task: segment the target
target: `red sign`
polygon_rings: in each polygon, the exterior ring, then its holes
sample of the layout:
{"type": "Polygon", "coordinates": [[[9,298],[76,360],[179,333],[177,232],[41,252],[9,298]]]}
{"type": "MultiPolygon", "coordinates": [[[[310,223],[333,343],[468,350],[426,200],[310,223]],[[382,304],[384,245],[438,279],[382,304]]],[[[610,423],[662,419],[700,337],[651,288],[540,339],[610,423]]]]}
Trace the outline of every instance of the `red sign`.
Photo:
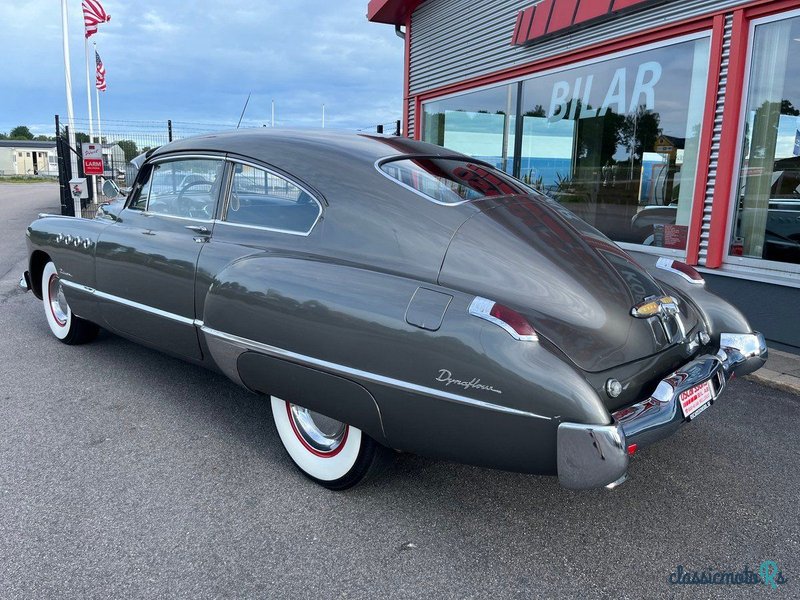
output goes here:
{"type": "Polygon", "coordinates": [[[666,224],[664,227],[664,240],[663,247],[668,248],[682,250],[686,249],[688,233],[688,226],[671,224],[666,224]]]}
{"type": "Polygon", "coordinates": [[[103,175],[103,161],[100,159],[84,159],[84,175],[103,175]]]}
{"type": "Polygon", "coordinates": [[[83,143],[82,146],[84,173],[86,175],[103,175],[102,146],[99,144],[83,143]]]}
{"type": "Polygon", "coordinates": [[[632,8],[642,8],[646,5],[655,3],[660,0],[542,0],[542,1],[519,12],[512,39],[512,45],[521,45],[526,44],[544,36],[590,22],[594,23],[615,16],[620,12],[632,8]]]}

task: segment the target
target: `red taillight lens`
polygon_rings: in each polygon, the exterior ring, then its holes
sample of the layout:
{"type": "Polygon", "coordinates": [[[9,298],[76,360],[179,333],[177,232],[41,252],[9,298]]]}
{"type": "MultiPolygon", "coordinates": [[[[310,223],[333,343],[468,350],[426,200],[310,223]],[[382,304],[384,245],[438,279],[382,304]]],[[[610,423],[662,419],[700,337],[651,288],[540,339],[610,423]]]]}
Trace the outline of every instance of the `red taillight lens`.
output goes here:
{"type": "Polygon", "coordinates": [[[696,284],[701,284],[705,282],[702,276],[696,269],[689,265],[680,261],[663,257],[658,259],[656,264],[657,268],[675,273],[691,283],[696,284]]]}
{"type": "Polygon", "coordinates": [[[637,452],[638,448],[637,443],[632,443],[634,444],[629,444],[627,448],[627,454],[632,457],[637,452]]]}
{"type": "Polygon", "coordinates": [[[523,341],[537,341],[538,338],[534,329],[522,315],[506,306],[485,298],[476,297],[470,305],[469,312],[473,315],[493,323],[501,327],[516,339],[523,341]]]}
{"type": "Polygon", "coordinates": [[[535,332],[533,328],[524,317],[515,311],[501,304],[495,303],[489,314],[509,325],[520,337],[531,336],[536,336],[535,332]]]}

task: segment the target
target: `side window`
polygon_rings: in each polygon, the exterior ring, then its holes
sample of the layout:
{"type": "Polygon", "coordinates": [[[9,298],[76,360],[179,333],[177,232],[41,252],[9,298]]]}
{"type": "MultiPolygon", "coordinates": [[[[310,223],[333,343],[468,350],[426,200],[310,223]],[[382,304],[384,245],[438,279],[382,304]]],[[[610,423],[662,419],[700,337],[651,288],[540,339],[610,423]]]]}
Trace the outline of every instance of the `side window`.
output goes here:
{"type": "Polygon", "coordinates": [[[289,180],[269,171],[247,165],[235,164],[225,221],[234,224],[259,227],[293,233],[307,234],[312,229],[321,212],[321,207],[313,196],[289,180]]]}
{"type": "Polygon", "coordinates": [[[133,196],[131,201],[128,206],[129,209],[142,211],[146,210],[149,195],[152,170],[148,166],[142,173],[143,179],[136,182],[133,191],[133,196]]]}
{"type": "Polygon", "coordinates": [[[153,213],[195,219],[213,219],[216,200],[221,183],[224,166],[223,160],[197,158],[158,162],[152,168],[149,180],[149,198],[147,204],[147,211],[153,213]]]}

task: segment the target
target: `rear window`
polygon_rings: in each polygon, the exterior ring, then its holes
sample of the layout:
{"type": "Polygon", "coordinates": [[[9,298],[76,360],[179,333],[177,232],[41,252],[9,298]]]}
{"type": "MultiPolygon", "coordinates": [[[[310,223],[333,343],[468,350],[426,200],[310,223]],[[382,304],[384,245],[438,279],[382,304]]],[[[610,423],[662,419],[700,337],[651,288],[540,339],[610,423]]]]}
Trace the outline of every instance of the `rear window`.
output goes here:
{"type": "Polygon", "coordinates": [[[423,158],[393,160],[381,163],[379,168],[387,175],[409,189],[441,204],[453,205],[490,196],[501,196],[517,194],[528,194],[532,191],[518,181],[498,170],[486,165],[455,159],[423,158]]]}

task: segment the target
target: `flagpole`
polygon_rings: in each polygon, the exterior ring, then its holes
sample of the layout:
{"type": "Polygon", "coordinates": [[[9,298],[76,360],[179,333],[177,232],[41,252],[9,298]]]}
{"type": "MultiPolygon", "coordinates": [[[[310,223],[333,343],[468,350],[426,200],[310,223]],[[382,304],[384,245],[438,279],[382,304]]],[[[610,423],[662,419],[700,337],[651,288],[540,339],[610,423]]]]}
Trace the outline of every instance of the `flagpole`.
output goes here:
{"type": "Polygon", "coordinates": [[[274,128],[275,126],[275,105],[274,98],[271,103],[271,127],[274,128]]]}
{"type": "MultiPolygon", "coordinates": [[[[93,126],[93,120],[91,96],[91,86],[89,66],[89,51],[88,38],[84,36],[85,48],[86,76],[87,104],[88,110],[89,143],[94,143],[93,126]]],[[[96,192],[95,188],[96,184],[96,180],[95,176],[91,176],[90,196],[93,202],[96,202],[96,192]]]]}
{"type": "MultiPolygon", "coordinates": [[[[76,148],[75,139],[74,110],[73,111],[72,89],[69,46],[68,41],[68,17],[67,0],[61,0],[62,34],[66,95],[67,105],[67,113],[69,129],[69,144],[72,148],[76,148]]],[[[75,153],[70,151],[70,159],[71,169],[73,176],[77,176],[77,157],[75,153]]]]}
{"type": "MultiPolygon", "coordinates": [[[[101,148],[101,160],[103,156],[102,149],[102,132],[101,119],[99,93],[100,91],[97,86],[97,81],[95,81],[95,88],[96,110],[97,119],[98,137],[98,142],[101,148]]],[[[96,42],[94,42],[93,47],[96,55],[96,42]]],[[[103,177],[101,177],[101,187],[103,182],[103,177]]],[[[94,78],[97,79],[97,73],[94,78]]]]}
{"type": "Polygon", "coordinates": [[[325,104],[322,104],[322,128],[325,128],[325,104]]]}

